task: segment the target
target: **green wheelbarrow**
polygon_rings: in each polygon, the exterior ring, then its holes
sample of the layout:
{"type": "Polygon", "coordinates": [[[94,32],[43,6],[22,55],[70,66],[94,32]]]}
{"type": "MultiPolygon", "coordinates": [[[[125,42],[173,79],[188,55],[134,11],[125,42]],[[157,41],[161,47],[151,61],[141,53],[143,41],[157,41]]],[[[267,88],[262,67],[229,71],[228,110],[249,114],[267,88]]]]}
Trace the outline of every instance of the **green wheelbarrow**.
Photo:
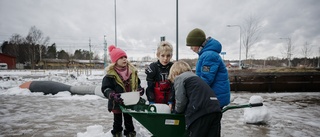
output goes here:
{"type": "MultiPolygon", "coordinates": [[[[153,136],[154,137],[181,137],[185,136],[186,132],[185,123],[185,118],[183,114],[176,114],[158,113],[156,112],[156,108],[152,105],[146,105],[144,99],[140,98],[139,102],[135,105],[125,106],[120,106],[121,109],[123,113],[128,113],[147,129],[153,136]]],[[[240,108],[253,107],[263,106],[262,102],[256,104],[250,104],[231,106],[227,106],[223,108],[222,113],[226,112],[227,110],[240,108]]]]}

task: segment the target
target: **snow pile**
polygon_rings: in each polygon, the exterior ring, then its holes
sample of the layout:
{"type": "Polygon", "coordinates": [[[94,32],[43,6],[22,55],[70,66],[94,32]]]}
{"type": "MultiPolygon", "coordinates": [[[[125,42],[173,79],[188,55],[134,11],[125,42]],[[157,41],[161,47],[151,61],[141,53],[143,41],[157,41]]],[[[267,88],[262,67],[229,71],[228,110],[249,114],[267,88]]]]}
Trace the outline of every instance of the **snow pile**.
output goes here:
{"type": "Polygon", "coordinates": [[[7,91],[0,92],[0,95],[16,95],[31,96],[42,96],[45,94],[41,92],[32,93],[29,89],[28,89],[16,87],[13,87],[6,90],[7,91]]]}
{"type": "Polygon", "coordinates": [[[54,99],[61,100],[94,100],[103,99],[102,97],[94,95],[73,95],[68,91],[62,91],[52,96],[58,97],[54,99]]]}
{"type": "MultiPolygon", "coordinates": [[[[268,108],[265,106],[261,106],[259,107],[245,108],[244,111],[244,118],[246,123],[251,124],[266,124],[271,118],[269,111],[268,113],[268,108]]],[[[263,98],[260,96],[253,95],[252,97],[251,95],[249,102],[250,104],[261,103],[263,102],[263,98]]]]}
{"type": "Polygon", "coordinates": [[[100,125],[95,125],[91,126],[88,126],[87,129],[86,127],[87,131],[83,133],[79,132],[81,133],[77,133],[77,137],[107,137],[108,135],[111,136],[110,134],[106,133],[103,132],[103,127],[100,125]]]}
{"type": "MultiPolygon", "coordinates": [[[[113,136],[111,132],[111,130],[110,130],[107,132],[103,132],[103,127],[100,125],[91,125],[86,128],[87,131],[85,132],[79,132],[77,133],[77,137],[111,137],[113,136]]],[[[139,137],[144,137],[151,136],[151,134],[146,129],[141,127],[140,123],[137,123],[135,120],[133,121],[135,125],[135,130],[137,134],[136,136],[139,137]]],[[[124,137],[124,135],[122,131],[122,136],[124,137]]]]}

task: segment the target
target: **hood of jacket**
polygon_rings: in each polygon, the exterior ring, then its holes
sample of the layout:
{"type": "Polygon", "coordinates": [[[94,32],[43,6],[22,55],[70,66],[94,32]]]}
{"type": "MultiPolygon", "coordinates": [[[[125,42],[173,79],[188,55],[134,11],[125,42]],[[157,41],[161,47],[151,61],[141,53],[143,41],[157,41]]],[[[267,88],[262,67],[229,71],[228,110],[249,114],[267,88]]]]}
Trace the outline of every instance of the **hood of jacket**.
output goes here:
{"type": "MultiPolygon", "coordinates": [[[[131,77],[130,79],[132,80],[130,80],[132,84],[131,83],[131,88],[134,92],[135,91],[138,89],[139,80],[138,76],[138,72],[136,68],[130,63],[128,63],[128,68],[131,70],[132,74],[131,72],[131,77]]],[[[114,68],[115,66],[115,64],[113,63],[109,65],[106,69],[106,73],[107,75],[111,75],[115,77],[116,82],[124,89],[125,89],[124,83],[123,82],[120,77],[117,73],[114,68]]]]}
{"type": "Polygon", "coordinates": [[[202,48],[199,52],[198,54],[201,55],[203,52],[208,51],[213,51],[218,53],[219,55],[221,52],[222,48],[221,43],[213,38],[210,37],[209,36],[203,44],[203,47],[202,48]]]}

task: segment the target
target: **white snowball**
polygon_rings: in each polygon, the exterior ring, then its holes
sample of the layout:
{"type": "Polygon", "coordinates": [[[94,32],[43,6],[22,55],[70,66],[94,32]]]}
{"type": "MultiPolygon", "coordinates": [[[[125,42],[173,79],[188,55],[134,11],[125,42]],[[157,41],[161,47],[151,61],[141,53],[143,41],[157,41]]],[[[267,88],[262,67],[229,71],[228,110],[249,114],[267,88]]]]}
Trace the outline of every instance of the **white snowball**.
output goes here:
{"type": "Polygon", "coordinates": [[[77,137],[103,137],[108,136],[106,135],[108,134],[103,132],[103,127],[100,125],[92,125],[94,126],[89,126],[85,129],[87,129],[87,131],[83,133],[77,133],[77,137]]]}

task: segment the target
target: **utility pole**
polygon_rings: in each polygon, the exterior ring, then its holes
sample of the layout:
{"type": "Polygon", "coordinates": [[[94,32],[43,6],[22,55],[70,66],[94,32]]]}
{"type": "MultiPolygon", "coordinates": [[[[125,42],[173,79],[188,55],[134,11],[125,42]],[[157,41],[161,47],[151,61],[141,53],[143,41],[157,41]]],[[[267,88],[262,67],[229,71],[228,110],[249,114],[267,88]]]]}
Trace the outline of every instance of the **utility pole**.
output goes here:
{"type": "Polygon", "coordinates": [[[91,38],[89,36],[89,66],[91,69],[91,38]]]}

